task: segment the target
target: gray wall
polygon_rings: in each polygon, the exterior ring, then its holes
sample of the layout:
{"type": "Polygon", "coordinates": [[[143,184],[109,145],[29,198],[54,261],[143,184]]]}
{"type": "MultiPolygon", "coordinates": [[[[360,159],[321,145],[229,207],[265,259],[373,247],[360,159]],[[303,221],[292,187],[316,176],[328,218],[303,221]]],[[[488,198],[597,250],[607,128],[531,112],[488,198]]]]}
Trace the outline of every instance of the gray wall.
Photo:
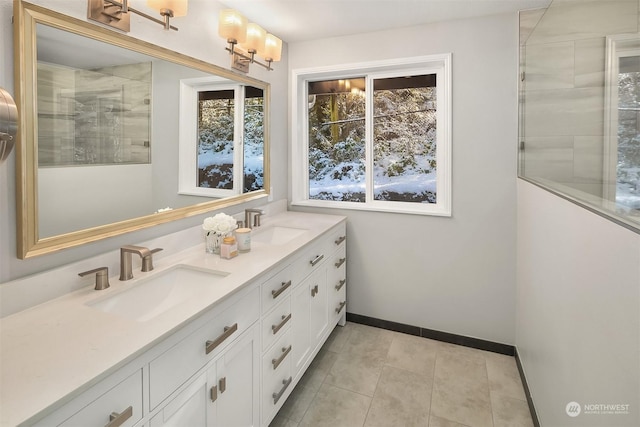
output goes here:
{"type": "MultiPolygon", "coordinates": [[[[203,215],[82,246],[27,260],[19,260],[16,256],[15,177],[15,152],[8,159],[0,165],[0,283],[114,250],[122,245],[148,240],[175,231],[181,230],[201,223],[203,215]]],[[[190,0],[189,5],[189,14],[185,17],[175,19],[174,24],[179,27],[179,31],[164,31],[160,25],[133,15],[130,36],[141,39],[229,69],[229,54],[224,50],[225,41],[217,35],[218,11],[224,7],[216,0],[190,0]]],[[[251,67],[250,76],[271,83],[272,87],[271,112],[271,162],[273,195],[274,200],[282,199],[287,197],[287,99],[285,95],[287,90],[287,53],[284,45],[282,61],[274,65],[275,71],[269,72],[259,67],[251,67]]],[[[13,82],[13,27],[11,23],[13,4],[12,0],[0,0],[0,85],[14,95],[13,82]]],[[[69,0],[39,0],[30,2],[47,7],[82,20],[86,20],[87,1],[69,0]]],[[[240,212],[244,207],[257,204],[253,203],[224,210],[228,213],[240,212]]]]}
{"type": "Polygon", "coordinates": [[[578,206],[524,181],[518,183],[518,291],[516,343],[541,425],[550,427],[569,426],[640,426],[640,364],[640,236],[578,206]],[[567,417],[565,406],[572,401],[582,404],[630,404],[630,415],[606,415],[582,414],[574,418],[567,417]]]}
{"type": "Polygon", "coordinates": [[[289,64],[291,69],[380,60],[452,52],[453,185],[451,218],[344,210],[293,208],[299,210],[348,215],[348,312],[504,343],[513,344],[515,339],[515,206],[516,200],[517,76],[518,22],[515,13],[468,20],[455,21],[411,28],[289,44],[289,64]]]}

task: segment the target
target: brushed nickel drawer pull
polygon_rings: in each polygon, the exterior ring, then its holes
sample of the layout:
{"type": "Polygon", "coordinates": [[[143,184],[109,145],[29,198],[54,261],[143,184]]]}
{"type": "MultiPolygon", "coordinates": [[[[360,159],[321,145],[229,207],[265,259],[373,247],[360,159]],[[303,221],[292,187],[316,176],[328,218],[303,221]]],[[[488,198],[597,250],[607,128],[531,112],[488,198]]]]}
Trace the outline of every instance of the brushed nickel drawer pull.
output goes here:
{"type": "Polygon", "coordinates": [[[291,280],[290,280],[286,282],[282,282],[282,284],[280,288],[276,290],[272,290],[271,292],[274,300],[276,298],[288,288],[291,286],[292,282],[291,280]]]}
{"type": "Polygon", "coordinates": [[[335,286],[336,291],[339,291],[346,283],[346,279],[341,279],[343,280],[340,280],[338,285],[335,286]]]}
{"type": "Polygon", "coordinates": [[[324,255],[317,255],[314,259],[310,261],[311,266],[314,266],[318,264],[324,257],[324,255]]]}
{"type": "Polygon", "coordinates": [[[341,302],[335,310],[336,313],[338,313],[343,309],[346,304],[346,301],[342,301],[344,302],[341,302]]]}
{"type": "Polygon", "coordinates": [[[278,368],[278,367],[290,352],[292,350],[292,346],[290,344],[288,348],[283,347],[282,350],[282,354],[276,359],[272,359],[273,368],[274,370],[278,368]]]}
{"type": "Polygon", "coordinates": [[[212,386],[210,390],[210,398],[212,402],[215,402],[217,399],[217,386],[212,386]]]}
{"type": "Polygon", "coordinates": [[[212,351],[223,342],[230,336],[235,332],[236,332],[238,328],[238,324],[234,323],[231,327],[225,326],[224,328],[224,332],[218,337],[214,340],[210,340],[206,341],[206,354],[208,354],[212,351]]]}
{"type": "Polygon", "coordinates": [[[277,393],[273,393],[272,396],[274,404],[275,406],[279,400],[292,381],[292,377],[290,375],[289,379],[285,380],[282,381],[283,385],[282,389],[277,393]]]}
{"type": "Polygon", "coordinates": [[[110,422],[104,427],[117,427],[122,425],[126,421],[133,416],[133,410],[132,406],[130,406],[120,413],[114,412],[110,413],[110,422]]]}
{"type": "Polygon", "coordinates": [[[224,393],[226,390],[226,377],[222,377],[219,381],[219,389],[220,393],[224,393]]]}
{"type": "Polygon", "coordinates": [[[334,243],[337,245],[339,245],[346,240],[346,235],[344,236],[340,236],[337,240],[336,239],[334,243]]]}
{"type": "Polygon", "coordinates": [[[274,335],[291,319],[291,313],[287,315],[282,315],[282,321],[277,325],[272,325],[272,331],[274,335]]]}
{"type": "Polygon", "coordinates": [[[340,258],[339,261],[334,264],[336,268],[338,268],[342,266],[346,260],[346,258],[340,258]]]}

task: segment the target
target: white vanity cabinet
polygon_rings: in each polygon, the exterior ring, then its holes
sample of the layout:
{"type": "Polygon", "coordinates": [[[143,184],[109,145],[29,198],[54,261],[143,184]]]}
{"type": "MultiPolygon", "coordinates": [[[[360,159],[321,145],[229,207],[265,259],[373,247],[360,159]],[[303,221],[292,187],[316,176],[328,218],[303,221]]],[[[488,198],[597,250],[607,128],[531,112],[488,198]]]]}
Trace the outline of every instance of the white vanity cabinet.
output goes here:
{"type": "Polygon", "coordinates": [[[292,330],[294,349],[292,353],[294,377],[300,376],[306,368],[335,325],[339,323],[344,325],[346,309],[346,256],[346,226],[342,224],[332,230],[325,237],[303,252],[299,260],[303,266],[302,271],[309,274],[298,287],[292,291],[292,309],[293,317],[292,330]],[[345,284],[337,290],[335,282],[343,279],[345,284]],[[336,311],[337,306],[344,301],[340,310],[336,311]]]}
{"type": "Polygon", "coordinates": [[[257,324],[260,314],[259,286],[255,282],[207,312],[129,364],[38,423],[38,426],[91,427],[143,426],[216,426],[227,427],[238,426],[251,427],[259,425],[260,331],[257,324]],[[134,373],[120,379],[134,368],[134,373]]]}
{"type": "MultiPolygon", "coordinates": [[[[146,327],[145,323],[101,315],[100,321],[117,321],[124,337],[132,335],[145,344],[129,344],[133,339],[127,340],[127,351],[116,347],[117,356],[101,354],[112,363],[102,363],[92,376],[83,377],[74,388],[65,389],[63,394],[25,417],[22,425],[78,427],[157,427],[176,426],[247,427],[268,426],[284,403],[335,326],[346,321],[346,229],[343,217],[316,216],[320,224],[305,244],[301,243],[270,263],[261,264],[266,252],[254,251],[223,264],[204,258],[201,252],[177,261],[197,265],[203,258],[206,262],[198,268],[229,269],[228,278],[244,277],[236,286],[220,292],[218,297],[186,317],[170,329],[146,327]],[[258,266],[253,273],[242,276],[251,263],[258,266]]],[[[88,347],[87,352],[109,351],[109,346],[119,346],[115,339],[119,334],[111,334],[108,339],[94,338],[91,345],[100,345],[100,350],[88,347]]],[[[287,217],[304,222],[307,214],[287,213],[287,217]]],[[[82,348],[83,339],[74,336],[75,348],[82,348]]],[[[78,369],[82,369],[87,360],[77,357],[78,369]]],[[[54,381],[44,382],[50,390],[55,390],[54,381]]],[[[85,305],[81,315],[91,315],[85,305]]],[[[15,401],[27,402],[23,397],[15,401]]]]}
{"type": "MultiPolygon", "coordinates": [[[[290,324],[275,344],[271,345],[274,339],[263,340],[262,385],[262,414],[263,426],[267,426],[281,407],[337,323],[344,325],[346,317],[346,230],[343,222],[318,240],[302,250],[287,266],[274,276],[277,280],[268,282],[268,289],[263,284],[263,308],[265,304],[265,297],[281,286],[286,288],[284,298],[290,298],[290,324]]],[[[265,318],[284,318],[285,311],[276,309],[270,314],[263,314],[263,324],[265,318]]],[[[267,307],[272,307],[274,303],[267,299],[267,307]]],[[[286,307],[289,303],[279,303],[286,307]]]]}
{"type": "Polygon", "coordinates": [[[218,427],[259,426],[259,364],[259,330],[254,326],[248,331],[217,358],[207,365],[206,369],[181,388],[180,392],[161,408],[150,421],[149,427],[187,426],[218,427]]]}

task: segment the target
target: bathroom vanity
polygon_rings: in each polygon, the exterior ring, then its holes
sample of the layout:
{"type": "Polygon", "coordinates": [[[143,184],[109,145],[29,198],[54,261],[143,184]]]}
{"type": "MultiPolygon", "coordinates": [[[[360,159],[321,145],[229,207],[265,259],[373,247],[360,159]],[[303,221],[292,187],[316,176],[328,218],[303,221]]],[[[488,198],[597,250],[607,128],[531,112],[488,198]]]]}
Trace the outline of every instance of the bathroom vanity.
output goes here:
{"type": "Polygon", "coordinates": [[[74,426],[267,426],[281,407],[335,326],[345,322],[346,304],[346,218],[339,216],[283,212],[269,217],[264,226],[254,230],[251,251],[230,260],[206,253],[202,242],[176,254],[168,254],[156,261],[154,271],[143,273],[134,263],[134,279],[120,282],[116,275],[110,274],[111,287],[97,292],[90,286],[1,319],[1,425],[74,426]]]}

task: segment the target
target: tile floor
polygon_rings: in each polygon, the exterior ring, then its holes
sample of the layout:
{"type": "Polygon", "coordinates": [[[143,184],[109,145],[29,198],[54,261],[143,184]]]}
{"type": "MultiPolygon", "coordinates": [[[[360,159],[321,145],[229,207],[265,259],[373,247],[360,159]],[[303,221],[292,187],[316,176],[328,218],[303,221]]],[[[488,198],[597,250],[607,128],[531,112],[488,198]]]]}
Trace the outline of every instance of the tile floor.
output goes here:
{"type": "Polygon", "coordinates": [[[348,322],[345,327],[336,328],[269,427],[341,427],[418,427],[508,427],[533,426],[515,360],[511,357],[348,322]]]}

